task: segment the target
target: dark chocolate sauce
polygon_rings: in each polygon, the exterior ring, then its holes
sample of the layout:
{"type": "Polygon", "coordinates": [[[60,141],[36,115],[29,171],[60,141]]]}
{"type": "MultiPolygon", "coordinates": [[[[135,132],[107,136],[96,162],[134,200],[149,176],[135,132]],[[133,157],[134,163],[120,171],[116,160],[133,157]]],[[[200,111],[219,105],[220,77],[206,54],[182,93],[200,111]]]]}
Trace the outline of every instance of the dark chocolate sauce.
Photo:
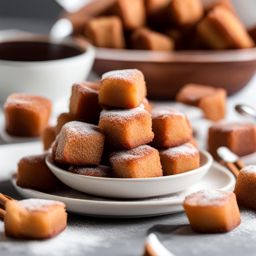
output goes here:
{"type": "Polygon", "coordinates": [[[83,51],[77,47],[64,44],[58,44],[46,42],[28,41],[12,41],[8,42],[4,42],[0,43],[0,60],[19,61],[45,61],[63,59],[80,55],[83,51]]]}

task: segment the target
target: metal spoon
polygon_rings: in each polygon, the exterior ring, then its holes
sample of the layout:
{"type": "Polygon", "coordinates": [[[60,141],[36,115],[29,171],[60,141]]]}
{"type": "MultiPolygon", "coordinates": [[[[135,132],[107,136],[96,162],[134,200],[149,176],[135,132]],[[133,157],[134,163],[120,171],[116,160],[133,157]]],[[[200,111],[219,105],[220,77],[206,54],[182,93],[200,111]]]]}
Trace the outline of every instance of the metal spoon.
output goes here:
{"type": "Polygon", "coordinates": [[[235,106],[235,110],[241,115],[249,117],[256,119],[256,109],[253,107],[249,105],[245,104],[238,104],[235,106]]]}

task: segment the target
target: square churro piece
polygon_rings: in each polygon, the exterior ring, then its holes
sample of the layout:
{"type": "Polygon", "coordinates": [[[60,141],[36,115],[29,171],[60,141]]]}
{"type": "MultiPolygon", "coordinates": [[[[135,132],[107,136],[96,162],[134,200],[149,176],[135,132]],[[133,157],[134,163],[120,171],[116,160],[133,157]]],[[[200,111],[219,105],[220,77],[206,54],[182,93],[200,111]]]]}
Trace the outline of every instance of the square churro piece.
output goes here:
{"type": "Polygon", "coordinates": [[[20,239],[24,238],[31,239],[45,239],[53,237],[57,235],[63,231],[66,227],[67,223],[67,214],[65,209],[65,205],[61,202],[57,201],[37,199],[28,199],[26,200],[17,201],[15,200],[11,200],[6,203],[6,212],[4,220],[6,236],[20,239]]]}
{"type": "Polygon", "coordinates": [[[120,108],[133,108],[138,107],[146,96],[146,87],[145,83],[144,76],[140,70],[134,69],[127,69],[125,70],[118,70],[112,71],[105,73],[102,77],[101,84],[99,92],[99,103],[103,106],[113,107],[120,108]]]}
{"type": "Polygon", "coordinates": [[[222,146],[228,147],[231,151],[240,156],[248,155],[256,151],[256,137],[255,126],[249,123],[229,122],[221,122],[213,125],[209,128],[208,137],[208,149],[215,159],[219,159],[217,153],[217,149],[222,146]]]}
{"type": "Polygon", "coordinates": [[[22,93],[16,93],[10,95],[7,99],[4,105],[5,125],[6,130],[10,135],[24,137],[36,137],[41,135],[44,129],[48,124],[49,119],[51,114],[52,106],[51,101],[43,97],[22,93]]]}
{"type": "Polygon", "coordinates": [[[39,155],[35,155],[24,157],[19,161],[18,166],[17,174],[17,178],[16,182],[18,186],[25,188],[28,188],[40,191],[44,191],[49,192],[54,191],[59,183],[60,183],[57,179],[52,173],[47,166],[45,162],[45,157],[46,159],[47,154],[43,154],[39,155]]]}
{"type": "Polygon", "coordinates": [[[173,175],[182,173],[187,172],[200,167],[200,155],[199,151],[196,147],[189,143],[187,143],[177,147],[173,147],[168,149],[162,150],[159,152],[164,175],[173,175]]]}
{"type": "Polygon", "coordinates": [[[98,122],[101,109],[100,104],[99,106],[98,100],[99,84],[91,82],[81,82],[83,83],[78,83],[73,85],[72,88],[72,93],[70,99],[70,104],[69,108],[71,114],[75,119],[82,120],[85,122],[97,124],[98,122]]]}
{"type": "Polygon", "coordinates": [[[105,136],[101,132],[97,126],[77,121],[73,121],[65,124],[62,128],[57,138],[57,142],[55,147],[53,147],[53,151],[54,160],[60,164],[81,165],[97,165],[100,163],[104,145],[105,136]]]}
{"type": "Polygon", "coordinates": [[[99,17],[93,18],[86,23],[85,30],[85,34],[88,39],[92,42],[92,44],[98,47],[109,48],[123,48],[125,47],[125,43],[123,30],[121,21],[119,17],[115,16],[111,16],[107,17],[99,17]]]}
{"type": "Polygon", "coordinates": [[[170,108],[157,108],[152,110],[152,125],[154,134],[155,134],[153,142],[154,146],[158,148],[167,148],[171,147],[178,146],[187,142],[189,142],[192,137],[192,129],[189,121],[185,114],[170,108]]]}
{"type": "Polygon", "coordinates": [[[52,126],[47,126],[44,130],[42,134],[42,139],[41,137],[43,144],[43,146],[45,151],[49,149],[50,149],[50,148],[56,137],[56,127],[52,126]]]}
{"type": "Polygon", "coordinates": [[[136,49],[148,50],[157,51],[170,51],[174,49],[174,43],[171,39],[171,38],[165,35],[151,30],[146,28],[140,28],[136,30],[132,33],[131,39],[133,48],[136,49]]]}
{"type": "Polygon", "coordinates": [[[252,39],[241,22],[236,15],[226,8],[222,6],[217,6],[211,10],[198,26],[198,31],[199,35],[204,42],[210,47],[214,49],[234,49],[251,48],[255,45],[252,39]]]}
{"type": "Polygon", "coordinates": [[[60,114],[59,115],[57,118],[56,131],[56,135],[59,134],[59,133],[64,125],[69,122],[74,121],[75,121],[75,117],[70,113],[65,112],[60,114]]]}
{"type": "Polygon", "coordinates": [[[204,10],[203,11],[203,6],[201,0],[171,0],[168,7],[172,19],[178,26],[185,27],[191,26],[197,23],[203,16],[204,10]]]}
{"type": "Polygon", "coordinates": [[[100,117],[99,126],[105,135],[107,143],[117,148],[124,149],[130,149],[151,142],[154,136],[152,129],[152,122],[150,113],[144,109],[140,107],[128,110],[102,110],[100,117]]]}
{"type": "Polygon", "coordinates": [[[176,100],[185,104],[196,106],[202,109],[205,117],[206,118],[213,121],[218,121],[224,118],[226,114],[226,91],[221,88],[215,88],[210,86],[195,84],[187,84],[180,90],[176,97],[176,100]]]}
{"type": "Polygon", "coordinates": [[[143,145],[136,148],[130,150],[117,152],[113,153],[110,157],[110,162],[115,176],[122,178],[141,178],[158,177],[163,175],[160,160],[159,154],[157,150],[147,145],[143,145]]]}
{"type": "Polygon", "coordinates": [[[85,167],[77,166],[70,166],[68,169],[68,171],[76,174],[85,176],[100,177],[111,177],[113,176],[111,168],[109,166],[99,165],[100,166],[93,167],[83,166],[85,167]]]}
{"type": "Polygon", "coordinates": [[[197,232],[204,233],[218,233],[231,231],[239,225],[241,221],[240,218],[240,214],[235,195],[233,192],[228,192],[217,190],[201,190],[203,191],[196,192],[186,197],[183,204],[185,211],[190,223],[192,229],[197,232]]]}
{"type": "Polygon", "coordinates": [[[254,165],[249,165],[251,166],[247,166],[240,170],[238,175],[234,192],[235,193],[237,198],[238,204],[244,207],[251,209],[256,210],[256,166],[254,165]]]}
{"type": "Polygon", "coordinates": [[[144,0],[117,0],[113,7],[113,10],[114,14],[115,14],[121,18],[123,25],[126,30],[133,30],[144,25],[146,21],[146,13],[144,4],[144,0]]]}

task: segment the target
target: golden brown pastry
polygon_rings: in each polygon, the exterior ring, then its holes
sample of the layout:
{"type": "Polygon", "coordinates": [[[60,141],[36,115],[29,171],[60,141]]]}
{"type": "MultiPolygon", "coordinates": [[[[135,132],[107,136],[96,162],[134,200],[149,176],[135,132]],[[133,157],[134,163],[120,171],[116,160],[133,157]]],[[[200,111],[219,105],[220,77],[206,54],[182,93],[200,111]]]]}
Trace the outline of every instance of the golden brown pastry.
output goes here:
{"type": "Polygon", "coordinates": [[[218,147],[224,146],[228,147],[231,151],[240,156],[244,156],[245,155],[250,154],[256,151],[256,137],[255,126],[249,123],[235,122],[221,122],[213,125],[209,128],[208,139],[208,148],[209,152],[213,155],[215,159],[219,159],[217,152],[218,147]]]}
{"type": "Polygon", "coordinates": [[[183,204],[185,211],[190,223],[192,229],[197,232],[204,233],[214,233],[227,232],[232,230],[238,226],[241,222],[239,209],[237,203],[235,194],[232,192],[227,192],[219,190],[201,190],[203,191],[196,192],[186,197],[183,204]]]}
{"type": "Polygon", "coordinates": [[[55,161],[61,164],[80,165],[99,165],[101,160],[104,144],[105,136],[101,132],[97,126],[77,121],[73,121],[65,124],[62,128],[56,140],[56,144],[53,147],[53,157],[55,161]]]}
{"type": "Polygon", "coordinates": [[[85,122],[97,124],[98,122],[101,109],[100,104],[99,106],[98,99],[99,85],[98,83],[88,82],[83,82],[81,83],[77,83],[72,86],[72,93],[70,99],[70,107],[69,105],[70,112],[73,117],[78,120],[82,120],[85,122]]]}
{"type": "Polygon", "coordinates": [[[243,25],[236,15],[227,9],[221,6],[217,6],[212,9],[198,26],[198,31],[199,35],[206,44],[210,47],[214,49],[236,49],[251,48],[254,46],[254,42],[247,32],[243,25]]]}
{"type": "Polygon", "coordinates": [[[152,122],[150,113],[141,107],[137,107],[129,110],[103,110],[100,116],[99,127],[103,132],[105,134],[107,143],[117,148],[122,149],[130,149],[151,142],[154,136],[152,129],[152,122]]]}
{"type": "Polygon", "coordinates": [[[6,130],[10,135],[24,137],[35,137],[40,136],[47,125],[51,114],[52,106],[51,101],[43,97],[22,93],[16,93],[9,96],[6,101],[4,105],[5,125],[6,130]]]}
{"type": "Polygon", "coordinates": [[[152,110],[152,123],[153,131],[155,135],[154,138],[153,143],[156,148],[167,148],[181,145],[187,142],[189,142],[192,137],[192,129],[189,121],[187,117],[182,113],[174,109],[170,108],[157,108],[152,110]]]}
{"type": "Polygon", "coordinates": [[[45,239],[53,237],[57,235],[65,229],[67,224],[67,214],[65,209],[65,205],[61,202],[49,200],[35,199],[27,199],[19,201],[13,200],[7,201],[5,206],[6,212],[4,219],[5,232],[6,236],[14,238],[23,239],[25,238],[30,239],[45,239]]]}
{"type": "Polygon", "coordinates": [[[174,43],[171,39],[171,38],[165,35],[151,30],[146,28],[141,28],[134,31],[131,38],[133,48],[136,49],[148,50],[157,51],[170,51],[174,49],[174,43]]]}
{"type": "Polygon", "coordinates": [[[224,118],[226,113],[226,91],[221,88],[215,88],[210,86],[194,84],[187,84],[179,91],[176,97],[176,100],[185,104],[196,106],[202,109],[205,117],[206,118],[213,121],[218,121],[224,118]]]}
{"type": "Polygon", "coordinates": [[[146,96],[146,88],[144,76],[142,72],[136,69],[125,69],[123,70],[116,70],[105,73],[102,77],[101,84],[99,92],[99,103],[103,106],[121,108],[134,108],[139,106],[142,102],[146,96]]]}
{"type": "Polygon", "coordinates": [[[99,17],[93,18],[88,21],[85,26],[85,34],[88,39],[96,46],[98,47],[109,48],[124,48],[125,44],[122,25],[120,18],[116,16],[110,16],[108,17],[99,17]]]}
{"type": "Polygon", "coordinates": [[[141,178],[158,177],[163,175],[160,160],[159,154],[157,150],[147,145],[144,145],[130,150],[117,152],[113,153],[110,157],[110,162],[115,176],[122,178],[141,178]]]}
{"type": "Polygon", "coordinates": [[[180,146],[169,148],[164,150],[160,150],[160,157],[164,175],[173,175],[182,173],[187,172],[200,167],[200,155],[199,151],[196,147],[189,143],[187,143],[180,146]]]}

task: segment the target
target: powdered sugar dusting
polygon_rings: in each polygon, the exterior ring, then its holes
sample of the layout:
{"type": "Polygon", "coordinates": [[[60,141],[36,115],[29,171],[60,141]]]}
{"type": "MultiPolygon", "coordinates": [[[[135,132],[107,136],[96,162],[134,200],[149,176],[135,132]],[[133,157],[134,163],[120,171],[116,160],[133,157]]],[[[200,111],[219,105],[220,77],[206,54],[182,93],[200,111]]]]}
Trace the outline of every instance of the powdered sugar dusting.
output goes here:
{"type": "Polygon", "coordinates": [[[147,145],[143,145],[136,148],[130,150],[117,152],[112,154],[110,158],[111,161],[115,161],[132,160],[137,159],[142,157],[156,150],[156,149],[153,148],[147,145]]]}
{"type": "Polygon", "coordinates": [[[108,72],[103,74],[102,79],[102,80],[107,79],[127,80],[132,81],[144,81],[144,76],[142,72],[137,69],[125,69],[123,70],[116,70],[108,72]]]}
{"type": "Polygon", "coordinates": [[[166,117],[175,115],[176,116],[185,116],[185,114],[173,108],[169,107],[157,107],[152,110],[152,116],[153,118],[160,117],[166,117]]]}
{"type": "Polygon", "coordinates": [[[97,134],[99,133],[99,130],[97,126],[95,125],[90,124],[78,121],[72,121],[67,123],[63,126],[64,130],[66,130],[72,133],[77,134],[82,134],[86,135],[97,134]]]}
{"type": "Polygon", "coordinates": [[[171,156],[189,155],[191,155],[200,154],[197,148],[190,143],[187,143],[180,146],[174,147],[164,150],[161,151],[161,154],[163,154],[171,156]]]}
{"type": "Polygon", "coordinates": [[[230,122],[220,122],[212,126],[212,129],[217,129],[224,132],[228,132],[241,130],[252,129],[254,128],[253,124],[248,123],[230,122]]]}
{"type": "Polygon", "coordinates": [[[52,200],[34,199],[25,199],[27,200],[23,200],[19,201],[19,205],[20,203],[22,207],[23,207],[29,211],[46,211],[48,207],[54,206],[56,205],[65,207],[65,205],[61,202],[52,200]]]}
{"type": "Polygon", "coordinates": [[[245,167],[240,171],[246,173],[256,174],[256,165],[250,165],[245,167]]]}
{"type": "Polygon", "coordinates": [[[189,204],[190,205],[208,206],[215,205],[222,205],[228,201],[232,192],[223,191],[219,190],[202,190],[198,192],[196,192],[186,197],[185,202],[189,204]]]}
{"type": "Polygon", "coordinates": [[[139,107],[126,110],[103,110],[100,115],[100,118],[107,118],[117,120],[128,120],[133,118],[138,115],[149,115],[148,111],[147,111],[143,108],[139,106],[139,107]]]}

